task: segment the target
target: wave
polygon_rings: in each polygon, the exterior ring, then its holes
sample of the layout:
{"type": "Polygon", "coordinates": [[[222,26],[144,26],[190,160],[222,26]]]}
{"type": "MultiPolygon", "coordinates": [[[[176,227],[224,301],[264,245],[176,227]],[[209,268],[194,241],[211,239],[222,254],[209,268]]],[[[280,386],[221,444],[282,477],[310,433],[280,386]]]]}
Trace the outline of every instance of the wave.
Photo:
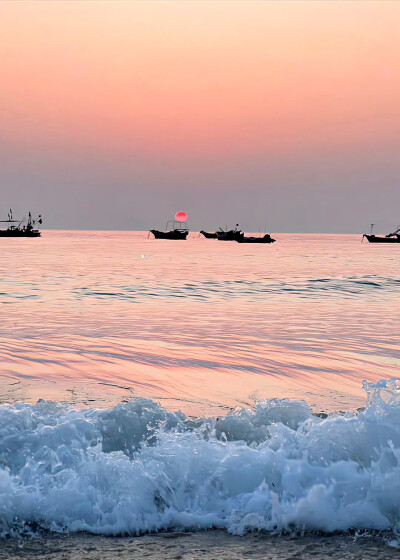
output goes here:
{"type": "Polygon", "coordinates": [[[71,532],[82,531],[105,535],[132,534],[162,530],[192,530],[216,527],[237,534],[253,531],[318,531],[329,532],[367,529],[400,531],[400,389],[396,379],[375,384],[363,382],[367,397],[366,410],[323,418],[313,415],[305,401],[273,400],[256,403],[255,409],[239,409],[222,418],[190,418],[179,412],[168,412],[152,400],[136,399],[111,409],[76,410],[65,404],[41,401],[34,405],[21,404],[0,406],[0,536],[12,536],[41,531],[71,532]]]}
{"type": "Polygon", "coordinates": [[[213,300],[217,297],[224,299],[243,297],[250,299],[257,299],[262,298],[269,294],[292,295],[305,298],[334,297],[352,298],[361,295],[373,296],[396,293],[400,290],[400,280],[392,278],[373,275],[367,275],[358,277],[302,279],[294,282],[269,278],[258,280],[194,281],[170,284],[161,282],[157,278],[157,285],[143,284],[124,286],[108,286],[107,288],[97,287],[76,289],[73,293],[73,297],[77,299],[93,298],[98,299],[114,299],[135,302],[151,299],[187,298],[202,301],[213,300]]]}
{"type": "MultiPolygon", "coordinates": [[[[215,299],[228,300],[235,298],[245,298],[249,300],[258,300],[270,295],[295,296],[303,298],[338,297],[347,299],[356,298],[360,296],[382,297],[400,292],[400,279],[376,275],[357,276],[308,278],[300,278],[295,281],[275,278],[268,278],[241,280],[174,281],[172,282],[162,281],[158,276],[155,282],[148,281],[127,285],[117,285],[97,283],[89,287],[85,287],[66,289],[66,293],[71,300],[117,300],[133,303],[137,303],[154,299],[159,300],[183,298],[196,301],[215,301],[215,299]]],[[[33,283],[24,283],[24,292],[20,291],[20,284],[14,283],[0,292],[0,303],[6,304],[19,303],[25,300],[36,299],[43,299],[44,294],[38,292],[37,286],[33,283]]]]}

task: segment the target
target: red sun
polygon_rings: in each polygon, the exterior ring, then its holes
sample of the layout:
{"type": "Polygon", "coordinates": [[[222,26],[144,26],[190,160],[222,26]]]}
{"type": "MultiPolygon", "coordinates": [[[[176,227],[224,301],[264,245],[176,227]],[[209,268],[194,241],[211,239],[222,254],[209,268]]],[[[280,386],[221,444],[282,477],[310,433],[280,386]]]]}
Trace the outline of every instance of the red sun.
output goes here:
{"type": "Polygon", "coordinates": [[[185,212],[181,211],[180,211],[175,214],[175,220],[179,222],[183,222],[187,221],[188,216],[187,215],[185,212]]]}

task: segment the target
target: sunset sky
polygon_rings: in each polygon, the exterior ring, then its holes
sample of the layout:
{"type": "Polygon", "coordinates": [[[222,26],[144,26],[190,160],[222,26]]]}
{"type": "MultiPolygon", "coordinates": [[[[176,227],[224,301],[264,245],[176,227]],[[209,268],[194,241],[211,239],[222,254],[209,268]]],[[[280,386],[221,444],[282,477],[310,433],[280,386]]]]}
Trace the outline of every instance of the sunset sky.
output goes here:
{"type": "Polygon", "coordinates": [[[9,206],[18,215],[29,209],[44,214],[47,229],[145,229],[162,226],[178,209],[187,211],[192,229],[239,223],[250,232],[266,225],[273,231],[362,233],[374,221],[383,233],[400,223],[400,2],[384,1],[189,1],[91,1],[4,1],[0,3],[0,213],[5,219],[9,206]]]}

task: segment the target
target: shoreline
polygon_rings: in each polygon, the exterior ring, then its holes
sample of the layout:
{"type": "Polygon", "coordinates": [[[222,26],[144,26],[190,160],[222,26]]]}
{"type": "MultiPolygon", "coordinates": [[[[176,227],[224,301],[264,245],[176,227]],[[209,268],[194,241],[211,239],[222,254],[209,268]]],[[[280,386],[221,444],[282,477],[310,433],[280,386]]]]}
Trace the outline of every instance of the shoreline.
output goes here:
{"type": "Polygon", "coordinates": [[[181,533],[175,532],[163,532],[134,537],[120,537],[98,536],[85,533],[79,533],[64,535],[50,535],[38,538],[21,539],[5,538],[0,539],[0,560],[18,560],[23,558],[77,560],[83,558],[90,560],[121,558],[122,560],[147,558],[151,560],[193,560],[197,559],[212,560],[242,560],[243,558],[281,560],[300,558],[304,560],[328,559],[366,559],[383,560],[399,557],[399,543],[387,535],[383,536],[373,533],[362,536],[346,535],[309,535],[301,536],[256,534],[248,533],[243,536],[232,535],[222,530],[205,531],[181,533]]]}

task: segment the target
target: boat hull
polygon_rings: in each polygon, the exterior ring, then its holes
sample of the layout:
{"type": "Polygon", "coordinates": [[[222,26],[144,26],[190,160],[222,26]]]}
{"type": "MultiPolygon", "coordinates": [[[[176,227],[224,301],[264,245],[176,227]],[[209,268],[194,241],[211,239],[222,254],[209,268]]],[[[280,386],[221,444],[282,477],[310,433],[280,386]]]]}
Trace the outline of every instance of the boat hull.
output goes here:
{"type": "Polygon", "coordinates": [[[388,237],[378,236],[365,234],[364,233],[363,238],[365,237],[370,243],[400,243],[400,236],[398,235],[392,237],[388,237]]]}
{"type": "Polygon", "coordinates": [[[217,237],[219,241],[237,241],[242,238],[243,238],[244,234],[242,232],[238,231],[229,231],[225,232],[217,232],[217,237]]]}
{"type": "Polygon", "coordinates": [[[189,232],[188,230],[174,230],[166,232],[164,232],[157,230],[150,230],[150,231],[154,236],[157,239],[179,240],[186,240],[187,236],[189,232]]]}
{"type": "Polygon", "coordinates": [[[0,237],[15,238],[27,237],[30,238],[36,238],[41,236],[41,232],[36,230],[32,230],[28,231],[24,230],[0,230],[0,237]]]}
{"type": "Polygon", "coordinates": [[[245,243],[266,244],[270,244],[275,242],[276,240],[272,238],[268,235],[269,236],[259,237],[244,237],[240,239],[237,240],[238,243],[245,243]]]}

